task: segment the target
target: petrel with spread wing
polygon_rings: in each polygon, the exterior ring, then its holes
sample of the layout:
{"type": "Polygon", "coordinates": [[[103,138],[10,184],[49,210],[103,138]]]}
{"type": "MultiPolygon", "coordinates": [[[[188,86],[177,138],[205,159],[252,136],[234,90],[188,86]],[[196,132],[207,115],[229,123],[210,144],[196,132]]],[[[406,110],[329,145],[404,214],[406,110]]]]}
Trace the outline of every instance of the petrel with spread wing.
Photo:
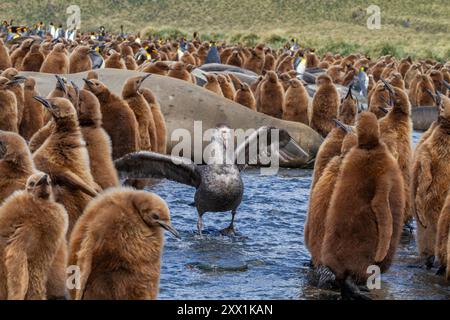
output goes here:
{"type": "Polygon", "coordinates": [[[203,227],[202,215],[207,212],[222,212],[231,211],[232,217],[230,225],[221,231],[222,234],[234,234],[234,220],[236,212],[242,200],[244,187],[240,172],[244,169],[246,165],[262,154],[268,155],[271,151],[275,150],[275,156],[285,159],[302,159],[307,160],[309,156],[292,138],[286,130],[269,127],[262,127],[246,138],[244,142],[233,151],[230,147],[230,141],[235,138],[231,133],[231,129],[225,126],[220,126],[214,130],[210,145],[214,151],[213,159],[208,159],[208,164],[198,166],[189,159],[163,155],[151,152],[139,152],[129,154],[115,161],[115,166],[122,178],[156,178],[173,180],[196,188],[195,203],[198,213],[198,220],[197,227],[200,235],[203,227]],[[272,139],[272,133],[278,129],[278,139],[272,139]],[[259,148],[261,140],[267,142],[264,148],[259,148]],[[253,155],[251,150],[259,149],[259,154],[253,155]]]}

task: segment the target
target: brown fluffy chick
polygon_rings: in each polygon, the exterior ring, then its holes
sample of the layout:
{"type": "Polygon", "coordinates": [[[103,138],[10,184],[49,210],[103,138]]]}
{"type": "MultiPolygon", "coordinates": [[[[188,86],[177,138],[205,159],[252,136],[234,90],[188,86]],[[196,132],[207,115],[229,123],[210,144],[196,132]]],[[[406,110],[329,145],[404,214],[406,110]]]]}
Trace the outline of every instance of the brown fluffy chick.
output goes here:
{"type": "Polygon", "coordinates": [[[71,251],[69,263],[80,266],[81,272],[81,288],[72,294],[79,300],[87,300],[156,299],[158,294],[161,262],[161,256],[164,240],[164,229],[178,236],[177,231],[171,226],[169,210],[164,200],[152,193],[124,188],[112,190],[101,195],[90,203],[73,231],[70,242],[71,251]]]}
{"type": "MultiPolygon", "coordinates": [[[[43,300],[47,298],[47,284],[52,281],[53,273],[65,273],[65,264],[57,264],[55,260],[67,257],[64,252],[67,248],[65,239],[68,223],[67,213],[63,206],[54,201],[50,180],[47,174],[40,172],[29,177],[26,186],[26,190],[17,192],[7,199],[0,208],[0,238],[4,240],[0,241],[0,251],[5,258],[0,265],[0,299],[17,300],[43,300]],[[55,265],[64,270],[53,270],[55,265]]],[[[64,287],[66,282],[62,281],[59,286],[64,287]]]]}

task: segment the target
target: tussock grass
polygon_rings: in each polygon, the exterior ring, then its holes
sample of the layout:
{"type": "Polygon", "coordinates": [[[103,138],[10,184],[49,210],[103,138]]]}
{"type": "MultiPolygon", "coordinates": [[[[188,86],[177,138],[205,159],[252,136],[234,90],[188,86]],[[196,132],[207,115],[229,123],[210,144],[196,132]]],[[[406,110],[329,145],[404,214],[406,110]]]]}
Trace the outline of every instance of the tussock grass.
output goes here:
{"type": "MultiPolygon", "coordinates": [[[[447,0],[418,1],[414,0],[314,0],[119,0],[94,1],[90,0],[77,0],[76,4],[80,6],[82,15],[82,28],[87,31],[96,30],[101,24],[118,33],[122,24],[127,32],[142,30],[143,34],[150,31],[161,36],[191,35],[193,31],[198,31],[204,40],[219,39],[234,43],[239,42],[249,45],[264,42],[274,47],[282,46],[285,41],[295,37],[300,40],[300,44],[314,47],[320,52],[331,51],[343,54],[355,51],[363,52],[375,56],[388,53],[400,57],[410,55],[417,58],[435,58],[439,60],[450,60],[450,7],[447,0]],[[382,30],[368,30],[366,26],[367,17],[366,8],[372,4],[380,6],[382,30]]],[[[68,5],[66,1],[58,0],[5,0],[0,3],[0,18],[28,22],[41,20],[65,23],[67,16],[65,12],[68,5]]]]}

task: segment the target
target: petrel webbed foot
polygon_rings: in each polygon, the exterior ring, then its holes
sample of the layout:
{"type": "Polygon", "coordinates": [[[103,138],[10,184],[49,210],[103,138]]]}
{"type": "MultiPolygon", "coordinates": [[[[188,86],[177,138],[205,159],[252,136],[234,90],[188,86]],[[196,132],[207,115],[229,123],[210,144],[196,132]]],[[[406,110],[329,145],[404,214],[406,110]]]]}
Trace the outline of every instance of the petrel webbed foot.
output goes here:
{"type": "Polygon", "coordinates": [[[220,234],[228,236],[231,235],[236,235],[235,230],[233,225],[230,225],[230,226],[221,230],[220,229],[220,234]]]}

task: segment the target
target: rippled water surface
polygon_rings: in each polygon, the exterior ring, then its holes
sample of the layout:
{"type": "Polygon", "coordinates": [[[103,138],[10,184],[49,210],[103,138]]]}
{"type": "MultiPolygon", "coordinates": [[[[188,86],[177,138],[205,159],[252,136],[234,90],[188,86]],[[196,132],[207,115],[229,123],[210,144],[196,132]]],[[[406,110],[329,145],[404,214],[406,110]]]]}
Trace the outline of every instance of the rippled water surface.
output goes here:
{"type": "MultiPolygon", "coordinates": [[[[196,235],[197,212],[191,205],[195,189],[174,182],[164,181],[152,189],[168,202],[171,212],[174,226],[181,232],[182,240],[176,240],[167,233],[161,276],[160,299],[335,299],[339,296],[337,292],[326,290],[319,290],[310,284],[311,274],[309,266],[309,254],[304,245],[303,236],[312,170],[300,170],[282,169],[277,176],[260,176],[258,170],[252,169],[244,172],[245,195],[236,217],[237,236],[223,238],[218,231],[228,225],[231,217],[230,213],[208,213],[204,215],[205,233],[202,238],[196,235]]],[[[434,275],[434,270],[430,271],[416,267],[418,263],[414,235],[405,235],[402,239],[396,261],[388,273],[382,276],[382,289],[370,293],[372,298],[401,299],[450,299],[450,289],[442,278],[434,275]]],[[[417,141],[419,134],[415,133],[413,140],[417,141]]]]}

